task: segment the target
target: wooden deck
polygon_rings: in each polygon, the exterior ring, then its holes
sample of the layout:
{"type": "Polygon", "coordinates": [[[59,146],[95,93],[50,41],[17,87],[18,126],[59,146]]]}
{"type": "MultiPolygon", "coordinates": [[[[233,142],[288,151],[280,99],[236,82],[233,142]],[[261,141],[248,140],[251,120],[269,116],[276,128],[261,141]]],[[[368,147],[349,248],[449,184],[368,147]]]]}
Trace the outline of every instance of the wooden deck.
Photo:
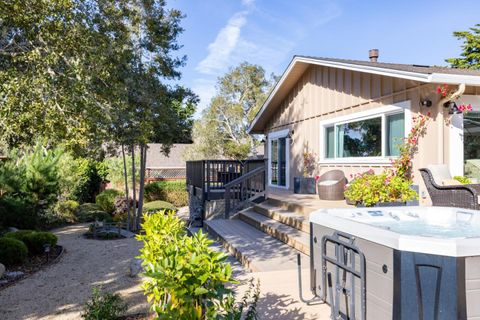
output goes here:
{"type": "Polygon", "coordinates": [[[273,199],[294,204],[312,209],[308,211],[314,211],[319,209],[330,208],[348,208],[353,206],[347,204],[345,200],[335,201],[324,200],[320,200],[317,194],[295,194],[291,191],[278,189],[273,192],[272,193],[272,189],[267,189],[267,198],[273,199]]]}

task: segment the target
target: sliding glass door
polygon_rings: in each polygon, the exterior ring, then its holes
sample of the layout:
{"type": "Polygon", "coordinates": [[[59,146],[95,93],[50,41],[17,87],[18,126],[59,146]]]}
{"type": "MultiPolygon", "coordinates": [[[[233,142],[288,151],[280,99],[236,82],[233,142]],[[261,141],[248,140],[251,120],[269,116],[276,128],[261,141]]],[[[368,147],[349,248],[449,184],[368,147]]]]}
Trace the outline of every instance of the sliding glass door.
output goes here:
{"type": "Polygon", "coordinates": [[[269,164],[269,169],[270,185],[275,186],[284,187],[288,187],[288,162],[287,164],[288,150],[287,138],[285,134],[285,136],[275,137],[269,139],[269,147],[270,151],[269,164]]]}

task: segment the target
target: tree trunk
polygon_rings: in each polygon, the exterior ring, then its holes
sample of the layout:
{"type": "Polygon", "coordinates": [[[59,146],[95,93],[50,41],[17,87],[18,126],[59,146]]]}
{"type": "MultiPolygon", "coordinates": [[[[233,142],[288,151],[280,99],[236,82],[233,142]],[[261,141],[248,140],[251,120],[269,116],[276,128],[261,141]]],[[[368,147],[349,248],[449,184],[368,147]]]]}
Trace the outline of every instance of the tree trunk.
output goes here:
{"type": "Polygon", "coordinates": [[[143,215],[143,199],[144,195],[145,179],[146,166],[147,150],[147,145],[143,145],[140,149],[141,154],[140,173],[140,181],[139,192],[138,213],[137,229],[141,228],[140,227],[140,222],[143,215]]]}
{"type": "Polygon", "coordinates": [[[130,230],[130,220],[131,222],[130,215],[131,215],[130,208],[129,194],[128,181],[128,176],[126,160],[125,152],[124,148],[124,144],[122,142],[122,152],[123,164],[124,172],[125,192],[125,196],[127,207],[127,230],[130,230]]]}
{"type": "Polygon", "coordinates": [[[132,209],[133,214],[132,221],[133,229],[136,230],[136,222],[135,224],[136,218],[136,209],[137,207],[136,202],[137,204],[136,195],[136,177],[135,158],[135,145],[132,145],[132,186],[133,206],[133,211],[132,209]]]}

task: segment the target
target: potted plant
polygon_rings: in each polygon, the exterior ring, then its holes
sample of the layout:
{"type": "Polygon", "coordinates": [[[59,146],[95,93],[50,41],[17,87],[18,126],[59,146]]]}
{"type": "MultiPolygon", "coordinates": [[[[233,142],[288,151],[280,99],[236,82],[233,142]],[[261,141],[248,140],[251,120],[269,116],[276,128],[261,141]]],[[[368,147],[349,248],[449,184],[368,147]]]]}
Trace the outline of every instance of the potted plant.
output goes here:
{"type": "Polygon", "coordinates": [[[375,174],[373,170],[352,176],[352,180],[346,188],[345,192],[345,196],[351,203],[355,203],[358,206],[381,206],[406,205],[406,202],[418,199],[418,193],[412,187],[413,178],[412,171],[412,158],[418,150],[418,139],[426,133],[426,125],[430,115],[420,115],[413,118],[413,126],[408,136],[399,147],[400,155],[392,161],[392,167],[385,169],[381,174],[375,174]]]}
{"type": "Polygon", "coordinates": [[[316,194],[316,178],[312,176],[315,169],[315,160],[316,158],[313,152],[309,152],[308,148],[305,148],[303,155],[303,177],[294,177],[294,193],[303,194],[316,194]]]}

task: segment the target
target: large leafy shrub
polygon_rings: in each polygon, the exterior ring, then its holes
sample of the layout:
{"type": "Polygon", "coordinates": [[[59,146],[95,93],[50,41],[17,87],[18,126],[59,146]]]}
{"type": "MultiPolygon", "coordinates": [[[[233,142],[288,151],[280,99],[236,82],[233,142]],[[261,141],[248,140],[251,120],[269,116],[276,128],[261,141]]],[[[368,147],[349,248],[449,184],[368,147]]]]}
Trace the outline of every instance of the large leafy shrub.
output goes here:
{"type": "Polygon", "coordinates": [[[0,262],[6,266],[10,266],[24,262],[27,258],[28,250],[25,244],[21,241],[11,238],[5,237],[0,239],[0,262]]]}
{"type": "Polygon", "coordinates": [[[96,196],[95,201],[100,210],[104,211],[111,214],[115,211],[115,199],[118,197],[123,195],[123,193],[117,190],[113,189],[107,189],[102,192],[98,195],[96,196]]]}
{"type": "Polygon", "coordinates": [[[86,320],[115,320],[122,316],[127,310],[127,305],[123,302],[121,297],[117,294],[113,294],[108,292],[100,292],[99,288],[94,288],[92,296],[90,300],[86,302],[83,309],[82,318],[86,320]]]}
{"type": "Polygon", "coordinates": [[[77,221],[82,222],[91,222],[96,220],[101,221],[111,221],[111,216],[107,213],[101,210],[100,209],[97,204],[91,203],[85,203],[83,204],[78,206],[76,210],[75,209],[75,214],[77,221]]]}
{"type": "Polygon", "coordinates": [[[95,202],[95,196],[99,193],[102,182],[106,181],[107,172],[105,163],[91,159],[85,158],[74,158],[72,155],[68,154],[61,158],[61,169],[60,173],[62,178],[62,192],[64,198],[74,200],[80,203],[95,202]]]}
{"type": "Polygon", "coordinates": [[[164,210],[172,211],[176,211],[176,207],[171,204],[167,202],[158,200],[159,201],[155,201],[149,202],[144,204],[143,208],[144,212],[152,213],[164,210]]]}
{"type": "Polygon", "coordinates": [[[186,190],[186,184],[185,180],[173,180],[171,181],[161,181],[150,183],[145,186],[145,200],[150,202],[151,201],[160,200],[165,201],[171,203],[176,207],[188,206],[188,193],[186,190]]]}
{"type": "Polygon", "coordinates": [[[411,188],[411,181],[398,176],[392,176],[385,172],[378,174],[374,174],[373,170],[361,174],[359,174],[353,179],[345,192],[345,196],[352,201],[367,206],[371,206],[383,202],[405,202],[417,198],[417,192],[411,188]]]}
{"type": "MultiPolygon", "coordinates": [[[[213,241],[200,231],[191,237],[187,235],[184,222],[172,214],[159,213],[145,216],[145,220],[142,226],[145,231],[144,235],[137,236],[139,240],[143,241],[144,247],[140,250],[145,279],[142,287],[159,319],[237,319],[238,313],[243,311],[234,302],[233,291],[226,285],[236,283],[232,276],[231,266],[226,262],[227,255],[209,248],[213,241]]],[[[247,309],[253,310],[249,316],[252,320],[255,312],[254,306],[247,309]]],[[[253,303],[257,304],[255,298],[253,303]]]]}
{"type": "Polygon", "coordinates": [[[44,252],[44,245],[48,244],[52,247],[56,245],[58,240],[57,236],[50,232],[44,232],[29,230],[21,230],[13,232],[9,232],[4,236],[7,238],[12,238],[23,242],[27,246],[28,250],[32,254],[40,254],[44,252]]]}
{"type": "Polygon", "coordinates": [[[5,229],[9,227],[14,227],[22,229],[34,228],[37,224],[38,219],[35,213],[34,206],[29,200],[18,197],[13,197],[9,196],[0,197],[0,229],[5,229]]]}

